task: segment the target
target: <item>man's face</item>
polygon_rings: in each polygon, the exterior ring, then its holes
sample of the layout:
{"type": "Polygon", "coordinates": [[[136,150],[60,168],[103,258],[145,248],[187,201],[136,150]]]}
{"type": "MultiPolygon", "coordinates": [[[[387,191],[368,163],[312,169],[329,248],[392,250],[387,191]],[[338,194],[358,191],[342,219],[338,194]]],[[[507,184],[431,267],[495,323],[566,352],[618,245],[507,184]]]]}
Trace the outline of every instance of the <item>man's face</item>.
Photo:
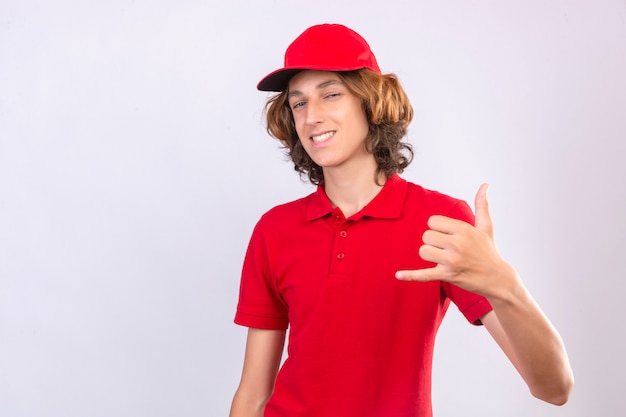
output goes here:
{"type": "Polygon", "coordinates": [[[288,91],[288,103],[292,113],[298,136],[305,150],[314,162],[326,170],[359,163],[374,156],[365,150],[365,140],[369,129],[367,119],[361,103],[361,99],[350,92],[339,76],[335,72],[305,70],[299,73],[290,80],[288,91]]]}

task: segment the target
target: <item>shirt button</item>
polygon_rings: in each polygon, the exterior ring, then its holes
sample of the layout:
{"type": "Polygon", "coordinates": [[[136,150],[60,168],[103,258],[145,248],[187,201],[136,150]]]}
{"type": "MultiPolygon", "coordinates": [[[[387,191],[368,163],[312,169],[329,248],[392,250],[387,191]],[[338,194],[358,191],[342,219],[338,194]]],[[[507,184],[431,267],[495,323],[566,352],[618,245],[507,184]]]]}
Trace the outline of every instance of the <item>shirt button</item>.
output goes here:
{"type": "Polygon", "coordinates": [[[338,254],[337,255],[337,259],[341,260],[344,259],[345,255],[344,253],[340,253],[338,254]]]}
{"type": "Polygon", "coordinates": [[[336,217],[335,215],[335,219],[337,222],[341,221],[341,216],[337,215],[336,217]]]}
{"type": "Polygon", "coordinates": [[[343,230],[341,231],[340,231],[339,235],[341,235],[339,236],[343,238],[347,237],[348,234],[347,231],[343,230]]]}

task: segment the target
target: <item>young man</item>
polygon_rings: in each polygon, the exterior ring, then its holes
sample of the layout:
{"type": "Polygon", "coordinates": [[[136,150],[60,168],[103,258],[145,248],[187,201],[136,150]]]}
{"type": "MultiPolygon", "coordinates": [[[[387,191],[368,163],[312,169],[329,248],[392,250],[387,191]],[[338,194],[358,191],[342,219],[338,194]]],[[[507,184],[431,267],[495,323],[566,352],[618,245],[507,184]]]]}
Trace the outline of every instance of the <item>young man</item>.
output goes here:
{"type": "Polygon", "coordinates": [[[255,226],[244,262],[236,323],[249,327],[242,378],[232,404],[231,416],[300,417],[431,417],[431,367],[435,335],[451,299],[471,323],[484,325],[512,362],[536,397],[555,404],[565,404],[574,381],[562,340],[527,291],[515,270],[500,257],[494,245],[485,184],[478,191],[475,203],[476,217],[466,203],[405,181],[399,175],[413,159],[410,145],[402,141],[414,111],[394,74],[382,74],[366,40],[345,26],[324,24],[309,28],[287,48],[284,67],[261,79],[259,90],[279,92],[267,103],[268,132],[284,144],[298,172],[319,186],[316,193],[268,211],[255,226]],[[288,357],[280,368],[287,327],[289,331],[288,357]]]}

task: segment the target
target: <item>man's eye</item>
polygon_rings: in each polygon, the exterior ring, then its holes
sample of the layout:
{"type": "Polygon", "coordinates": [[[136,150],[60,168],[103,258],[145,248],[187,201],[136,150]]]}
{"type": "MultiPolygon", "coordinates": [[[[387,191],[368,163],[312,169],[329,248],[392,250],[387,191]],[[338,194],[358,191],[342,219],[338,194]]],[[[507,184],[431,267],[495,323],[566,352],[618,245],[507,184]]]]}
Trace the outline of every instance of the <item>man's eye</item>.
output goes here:
{"type": "Polygon", "coordinates": [[[337,93],[330,93],[326,95],[326,98],[332,98],[337,97],[341,94],[337,93]]]}
{"type": "Polygon", "coordinates": [[[291,106],[292,109],[296,109],[304,105],[306,103],[303,101],[297,101],[299,102],[294,102],[291,106]]]}

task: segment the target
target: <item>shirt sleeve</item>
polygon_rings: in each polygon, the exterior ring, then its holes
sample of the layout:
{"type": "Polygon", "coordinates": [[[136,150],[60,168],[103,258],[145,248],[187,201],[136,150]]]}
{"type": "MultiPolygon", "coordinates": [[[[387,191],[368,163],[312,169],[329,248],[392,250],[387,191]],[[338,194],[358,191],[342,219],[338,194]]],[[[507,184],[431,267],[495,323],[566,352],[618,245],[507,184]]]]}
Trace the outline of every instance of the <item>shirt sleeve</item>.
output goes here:
{"type": "MultiPolygon", "coordinates": [[[[492,310],[492,307],[487,299],[480,295],[468,291],[449,283],[442,282],[443,289],[447,297],[454,303],[469,322],[476,325],[481,325],[480,317],[492,310]]],[[[474,214],[468,205],[463,201],[459,200],[451,209],[447,216],[453,218],[467,222],[474,225],[474,214]]]]}
{"type": "Polygon", "coordinates": [[[262,217],[255,227],[251,237],[243,263],[238,303],[234,321],[237,324],[248,327],[275,330],[283,330],[288,328],[288,309],[280,294],[276,280],[272,273],[270,258],[271,254],[271,234],[267,232],[268,226],[262,217]]]}

